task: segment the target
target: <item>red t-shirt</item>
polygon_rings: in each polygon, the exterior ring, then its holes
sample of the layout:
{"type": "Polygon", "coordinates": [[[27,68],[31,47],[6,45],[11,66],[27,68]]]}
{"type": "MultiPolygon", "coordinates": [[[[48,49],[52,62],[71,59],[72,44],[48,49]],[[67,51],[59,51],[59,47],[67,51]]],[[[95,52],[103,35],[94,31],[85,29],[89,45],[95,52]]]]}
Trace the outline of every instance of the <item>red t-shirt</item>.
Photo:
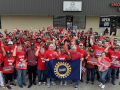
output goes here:
{"type": "Polygon", "coordinates": [[[38,62],[37,69],[42,70],[46,70],[46,61],[44,61],[44,58],[45,54],[43,55],[39,53],[38,56],[38,62]]]}
{"type": "Polygon", "coordinates": [[[73,53],[73,51],[69,50],[71,56],[71,60],[75,60],[80,59],[82,58],[81,54],[79,52],[73,53]]]}
{"type": "Polygon", "coordinates": [[[101,56],[101,54],[105,49],[103,47],[99,47],[93,44],[92,47],[94,50],[95,55],[97,56],[101,56]]]}
{"type": "Polygon", "coordinates": [[[4,46],[5,52],[8,51],[9,51],[13,54],[14,49],[14,45],[11,49],[9,46],[4,46]]]}
{"type": "Polygon", "coordinates": [[[68,55],[64,54],[65,55],[58,55],[57,60],[61,60],[66,61],[68,60],[68,55]]]}
{"type": "MultiPolygon", "coordinates": [[[[115,47],[117,44],[113,42],[113,46],[115,47]]],[[[114,48],[113,49],[111,45],[110,49],[113,50],[114,50],[114,48]]]]}
{"type": "Polygon", "coordinates": [[[16,58],[15,56],[16,61],[22,62],[23,61],[28,58],[27,57],[27,56],[25,52],[24,51],[20,52],[17,51],[16,54],[16,58]]]}
{"type": "Polygon", "coordinates": [[[47,50],[45,54],[45,59],[55,59],[55,55],[54,52],[56,51],[53,51],[47,50]]]}
{"type": "Polygon", "coordinates": [[[37,48],[41,46],[39,45],[41,44],[37,43],[35,44],[35,48],[37,48]]]}
{"type": "MultiPolygon", "coordinates": [[[[3,57],[1,53],[0,56],[0,63],[3,61],[3,57]]],[[[2,66],[0,65],[0,71],[2,71],[2,66]]]]}
{"type": "MultiPolygon", "coordinates": [[[[118,51],[117,53],[114,51],[110,51],[112,50],[108,51],[109,56],[110,55],[109,59],[110,57],[110,62],[112,62],[114,60],[120,61],[120,53],[118,51]]],[[[111,67],[111,68],[116,69],[118,69],[118,67],[112,66],[111,67]]]]}
{"type": "MultiPolygon", "coordinates": [[[[3,57],[4,59],[4,67],[14,66],[15,58],[13,57],[8,57],[7,56],[3,57]]],[[[7,72],[9,73],[13,73],[15,71],[9,71],[11,72],[7,72]]]]}
{"type": "Polygon", "coordinates": [[[84,50],[80,50],[78,47],[77,50],[81,55],[84,59],[87,55],[87,52],[83,49],[84,50]]]}

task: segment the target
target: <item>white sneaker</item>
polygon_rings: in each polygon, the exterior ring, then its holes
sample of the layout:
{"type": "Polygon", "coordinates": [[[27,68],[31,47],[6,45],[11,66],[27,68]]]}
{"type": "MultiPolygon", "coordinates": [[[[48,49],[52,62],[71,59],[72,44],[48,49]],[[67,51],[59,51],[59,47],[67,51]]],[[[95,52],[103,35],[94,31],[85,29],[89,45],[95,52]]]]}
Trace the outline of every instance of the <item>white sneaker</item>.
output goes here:
{"type": "Polygon", "coordinates": [[[48,82],[47,87],[50,88],[50,84],[48,82]]]}
{"type": "Polygon", "coordinates": [[[102,86],[102,82],[99,86],[101,87],[102,86]]]}
{"type": "Polygon", "coordinates": [[[63,85],[63,82],[60,82],[60,85],[63,85]]]}
{"type": "Polygon", "coordinates": [[[105,87],[105,85],[103,85],[102,84],[101,89],[104,89],[105,87]]]}
{"type": "Polygon", "coordinates": [[[54,82],[52,82],[52,85],[56,85],[56,83],[54,82]]]}
{"type": "Polygon", "coordinates": [[[17,79],[13,80],[16,82],[17,82],[17,79]]]}
{"type": "Polygon", "coordinates": [[[67,85],[67,82],[65,82],[64,85],[67,85]]]}
{"type": "Polygon", "coordinates": [[[43,82],[44,85],[46,85],[46,82],[43,82]]]}
{"type": "Polygon", "coordinates": [[[41,83],[40,81],[38,85],[39,85],[40,87],[41,83]]]}

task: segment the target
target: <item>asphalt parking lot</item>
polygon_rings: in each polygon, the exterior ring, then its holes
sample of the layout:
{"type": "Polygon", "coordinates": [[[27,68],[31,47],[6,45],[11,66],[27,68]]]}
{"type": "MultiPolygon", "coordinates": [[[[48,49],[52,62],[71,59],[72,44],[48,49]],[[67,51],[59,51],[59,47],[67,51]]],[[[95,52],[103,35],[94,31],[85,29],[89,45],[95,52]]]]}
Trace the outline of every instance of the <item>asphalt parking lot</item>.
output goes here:
{"type": "MultiPolygon", "coordinates": [[[[19,88],[19,86],[18,85],[13,87],[12,86],[12,90],[76,90],[74,89],[74,85],[72,86],[70,85],[71,81],[68,81],[67,85],[66,86],[62,85],[61,87],[60,82],[61,81],[56,80],[55,82],[58,84],[54,86],[52,84],[50,88],[47,87],[47,85],[41,84],[40,86],[36,85],[32,85],[32,87],[31,88],[27,88],[27,86],[22,87],[24,88],[19,88]]],[[[95,78],[95,81],[93,85],[92,85],[90,81],[87,85],[86,82],[86,75],[84,75],[84,79],[83,77],[84,82],[80,82],[79,80],[79,85],[78,90],[101,90],[101,88],[99,86],[100,82],[96,80],[98,79],[95,78]]],[[[119,82],[120,80],[118,79],[116,79],[115,83],[117,84],[115,85],[110,84],[112,83],[107,83],[104,89],[105,90],[119,90],[120,88],[119,82]]],[[[28,85],[29,84],[27,74],[26,77],[26,84],[28,85]]],[[[6,89],[2,89],[4,88],[0,87],[0,90],[8,90],[6,89]]],[[[36,79],[37,84],[39,83],[37,81],[39,80],[36,79]]]]}

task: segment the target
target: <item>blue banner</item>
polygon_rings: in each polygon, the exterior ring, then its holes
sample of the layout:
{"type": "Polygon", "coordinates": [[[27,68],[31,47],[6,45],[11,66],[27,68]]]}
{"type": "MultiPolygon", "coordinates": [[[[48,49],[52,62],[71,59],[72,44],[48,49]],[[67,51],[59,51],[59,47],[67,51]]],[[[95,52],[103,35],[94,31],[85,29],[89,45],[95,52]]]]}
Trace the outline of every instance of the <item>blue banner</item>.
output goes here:
{"type": "Polygon", "coordinates": [[[81,60],[79,59],[80,60],[68,61],[63,61],[54,59],[50,59],[47,63],[47,78],[54,78],[60,80],[80,80],[81,78],[81,60]]]}

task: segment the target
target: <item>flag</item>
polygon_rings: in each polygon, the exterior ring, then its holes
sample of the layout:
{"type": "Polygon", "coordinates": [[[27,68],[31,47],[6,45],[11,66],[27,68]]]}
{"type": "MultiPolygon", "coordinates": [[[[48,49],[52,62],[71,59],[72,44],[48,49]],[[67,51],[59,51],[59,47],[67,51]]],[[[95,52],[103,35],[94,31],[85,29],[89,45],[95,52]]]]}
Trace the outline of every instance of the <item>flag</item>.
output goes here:
{"type": "Polygon", "coordinates": [[[20,62],[16,61],[16,68],[19,69],[27,69],[27,62],[20,62]]]}
{"type": "Polygon", "coordinates": [[[87,61],[87,63],[95,65],[97,65],[98,60],[95,58],[88,58],[87,61]]]}
{"type": "Polygon", "coordinates": [[[13,66],[9,66],[7,67],[3,67],[3,68],[2,72],[5,73],[13,73],[14,71],[14,67],[13,66]]]}
{"type": "Polygon", "coordinates": [[[77,29],[77,26],[73,26],[73,29],[77,29]]]}
{"type": "Polygon", "coordinates": [[[114,60],[111,62],[111,66],[120,67],[120,61],[116,60],[114,60]]]}
{"type": "Polygon", "coordinates": [[[87,71],[88,70],[84,67],[83,66],[81,72],[82,70],[82,74],[85,74],[87,71]]]}
{"type": "Polygon", "coordinates": [[[52,59],[48,61],[47,64],[47,78],[54,78],[60,80],[80,80],[81,78],[81,60],[80,59],[72,61],[64,61],[53,59],[52,59]]]}
{"type": "Polygon", "coordinates": [[[100,62],[100,65],[105,68],[109,68],[111,64],[110,62],[105,60],[106,59],[102,59],[100,62]]]}
{"type": "Polygon", "coordinates": [[[52,26],[48,27],[47,26],[47,31],[50,31],[52,28],[52,26]]]}

